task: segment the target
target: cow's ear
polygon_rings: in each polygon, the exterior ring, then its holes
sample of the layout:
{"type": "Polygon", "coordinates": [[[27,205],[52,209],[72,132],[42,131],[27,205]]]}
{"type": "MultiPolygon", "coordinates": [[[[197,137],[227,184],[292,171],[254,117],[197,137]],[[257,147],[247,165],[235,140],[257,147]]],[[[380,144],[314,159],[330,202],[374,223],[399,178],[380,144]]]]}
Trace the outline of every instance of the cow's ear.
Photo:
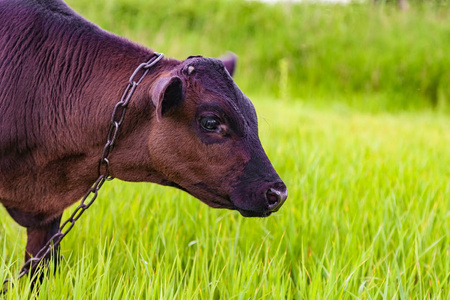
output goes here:
{"type": "Polygon", "coordinates": [[[184,92],[182,80],[177,76],[172,76],[158,79],[151,90],[151,95],[152,101],[156,109],[156,117],[159,122],[163,116],[173,108],[178,105],[183,101],[184,97],[184,92]]]}
{"type": "Polygon", "coordinates": [[[229,74],[232,76],[234,75],[237,60],[237,56],[234,53],[230,52],[220,57],[220,58],[229,74]]]}

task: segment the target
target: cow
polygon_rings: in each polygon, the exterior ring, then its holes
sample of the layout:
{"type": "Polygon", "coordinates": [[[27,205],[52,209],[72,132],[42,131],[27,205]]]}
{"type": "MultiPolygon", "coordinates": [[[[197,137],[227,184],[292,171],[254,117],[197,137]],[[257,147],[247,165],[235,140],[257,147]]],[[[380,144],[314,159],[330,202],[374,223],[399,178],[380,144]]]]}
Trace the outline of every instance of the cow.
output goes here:
{"type": "MultiPolygon", "coordinates": [[[[104,30],[80,16],[61,0],[0,0],[0,201],[14,220],[27,229],[26,260],[34,256],[58,230],[63,211],[80,199],[99,177],[99,161],[111,121],[111,114],[117,102],[122,96],[128,79],[137,66],[153,57],[154,51],[104,30]]],[[[232,54],[222,59],[191,56],[182,61],[165,57],[153,65],[135,90],[108,161],[110,177],[131,182],[149,182],[181,189],[212,207],[236,210],[246,217],[265,217],[278,210],[287,198],[287,188],[271,164],[259,140],[257,118],[253,105],[232,79],[236,58],[232,54]]]]}

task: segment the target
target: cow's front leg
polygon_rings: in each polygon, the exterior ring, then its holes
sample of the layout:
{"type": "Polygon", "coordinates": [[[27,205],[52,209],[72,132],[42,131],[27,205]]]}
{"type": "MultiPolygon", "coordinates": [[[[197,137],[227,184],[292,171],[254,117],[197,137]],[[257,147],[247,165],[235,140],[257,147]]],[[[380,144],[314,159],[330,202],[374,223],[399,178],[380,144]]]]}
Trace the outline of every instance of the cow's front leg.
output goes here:
{"type": "MultiPolygon", "coordinates": [[[[58,232],[62,213],[55,218],[49,219],[43,215],[25,212],[14,208],[6,207],[6,209],[12,218],[20,225],[27,228],[27,242],[25,256],[25,261],[28,261],[30,258],[35,257],[51,238],[54,235],[58,232]]],[[[55,249],[44,258],[43,265],[51,258],[55,261],[55,270],[59,257],[59,245],[55,249]]],[[[33,276],[36,271],[36,265],[32,265],[29,275],[33,276]]]]}
{"type": "MultiPolygon", "coordinates": [[[[28,261],[30,258],[35,257],[51,238],[53,236],[58,232],[60,224],[61,216],[60,216],[45,225],[40,226],[28,227],[27,230],[27,242],[25,256],[25,261],[28,261]]],[[[59,244],[53,248],[51,252],[44,258],[43,263],[43,267],[51,259],[54,261],[55,271],[60,257],[59,254],[60,250],[59,244]]],[[[31,265],[30,276],[33,276],[36,271],[36,266],[31,265]]]]}
{"type": "MultiPolygon", "coordinates": [[[[51,237],[57,233],[60,225],[61,215],[49,223],[43,226],[35,227],[27,227],[27,242],[25,256],[25,262],[32,257],[35,257],[38,253],[45,245],[51,238],[51,237]]],[[[54,254],[56,255],[59,250],[59,245],[54,248],[54,254]]],[[[46,257],[47,259],[50,257],[46,257]]]]}

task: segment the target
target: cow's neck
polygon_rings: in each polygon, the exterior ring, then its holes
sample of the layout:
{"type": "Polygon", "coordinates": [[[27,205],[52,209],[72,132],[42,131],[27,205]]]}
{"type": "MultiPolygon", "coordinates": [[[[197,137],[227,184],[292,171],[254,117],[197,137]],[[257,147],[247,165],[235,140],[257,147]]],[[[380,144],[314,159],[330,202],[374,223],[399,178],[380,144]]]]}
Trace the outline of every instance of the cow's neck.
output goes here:
{"type": "MultiPolygon", "coordinates": [[[[81,132],[68,132],[75,138],[87,137],[85,141],[75,140],[75,144],[79,142],[84,146],[85,143],[103,143],[113,108],[120,99],[131,75],[138,65],[149,60],[153,54],[151,50],[99,29],[89,24],[84,29],[80,29],[80,33],[65,34],[63,39],[57,40],[60,44],[56,54],[62,57],[57,57],[55,63],[60,66],[59,75],[53,78],[53,82],[59,90],[58,101],[61,101],[57,114],[65,116],[64,123],[56,125],[69,128],[79,128],[81,132]]],[[[132,111],[148,95],[148,91],[154,78],[163,70],[165,65],[173,63],[169,60],[163,60],[150,69],[148,75],[136,91],[130,104],[132,111]]],[[[49,86],[43,93],[51,93],[49,86]]],[[[53,98],[47,95],[46,100],[53,98]]]]}
{"type": "MultiPolygon", "coordinates": [[[[37,86],[37,93],[42,101],[40,109],[48,127],[42,131],[47,136],[40,139],[46,143],[42,147],[40,153],[43,160],[47,160],[49,156],[82,155],[98,158],[105,143],[113,109],[115,105],[120,99],[131,75],[138,65],[149,60],[153,54],[151,50],[109,33],[82,19],[75,18],[73,31],[62,26],[57,30],[47,32],[46,40],[51,42],[52,50],[41,49],[42,55],[49,59],[53,71],[40,83],[48,82],[37,86]],[[64,139],[64,144],[59,143],[64,139]]],[[[131,132],[136,132],[135,128],[144,125],[149,119],[153,110],[149,93],[153,81],[163,72],[179,62],[175,60],[164,59],[151,68],[147,76],[139,86],[131,99],[128,112],[120,132],[122,137],[131,132]]],[[[121,136],[116,144],[120,147],[121,136]]],[[[88,165],[95,165],[96,159],[94,164],[91,160],[88,165]]],[[[95,167],[92,173],[96,173],[95,167]]]]}

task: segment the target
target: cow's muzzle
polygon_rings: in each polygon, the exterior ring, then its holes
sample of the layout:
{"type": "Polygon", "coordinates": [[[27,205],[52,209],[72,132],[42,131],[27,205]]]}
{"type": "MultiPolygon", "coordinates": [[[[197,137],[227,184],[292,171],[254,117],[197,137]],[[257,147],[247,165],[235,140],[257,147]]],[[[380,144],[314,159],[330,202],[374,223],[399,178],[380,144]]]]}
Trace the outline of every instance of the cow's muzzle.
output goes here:
{"type": "Polygon", "coordinates": [[[259,184],[255,182],[253,185],[248,186],[247,196],[242,197],[236,196],[234,203],[235,209],[239,211],[244,217],[266,217],[279,210],[286,200],[288,195],[287,189],[285,185],[281,180],[274,183],[259,184]]]}

